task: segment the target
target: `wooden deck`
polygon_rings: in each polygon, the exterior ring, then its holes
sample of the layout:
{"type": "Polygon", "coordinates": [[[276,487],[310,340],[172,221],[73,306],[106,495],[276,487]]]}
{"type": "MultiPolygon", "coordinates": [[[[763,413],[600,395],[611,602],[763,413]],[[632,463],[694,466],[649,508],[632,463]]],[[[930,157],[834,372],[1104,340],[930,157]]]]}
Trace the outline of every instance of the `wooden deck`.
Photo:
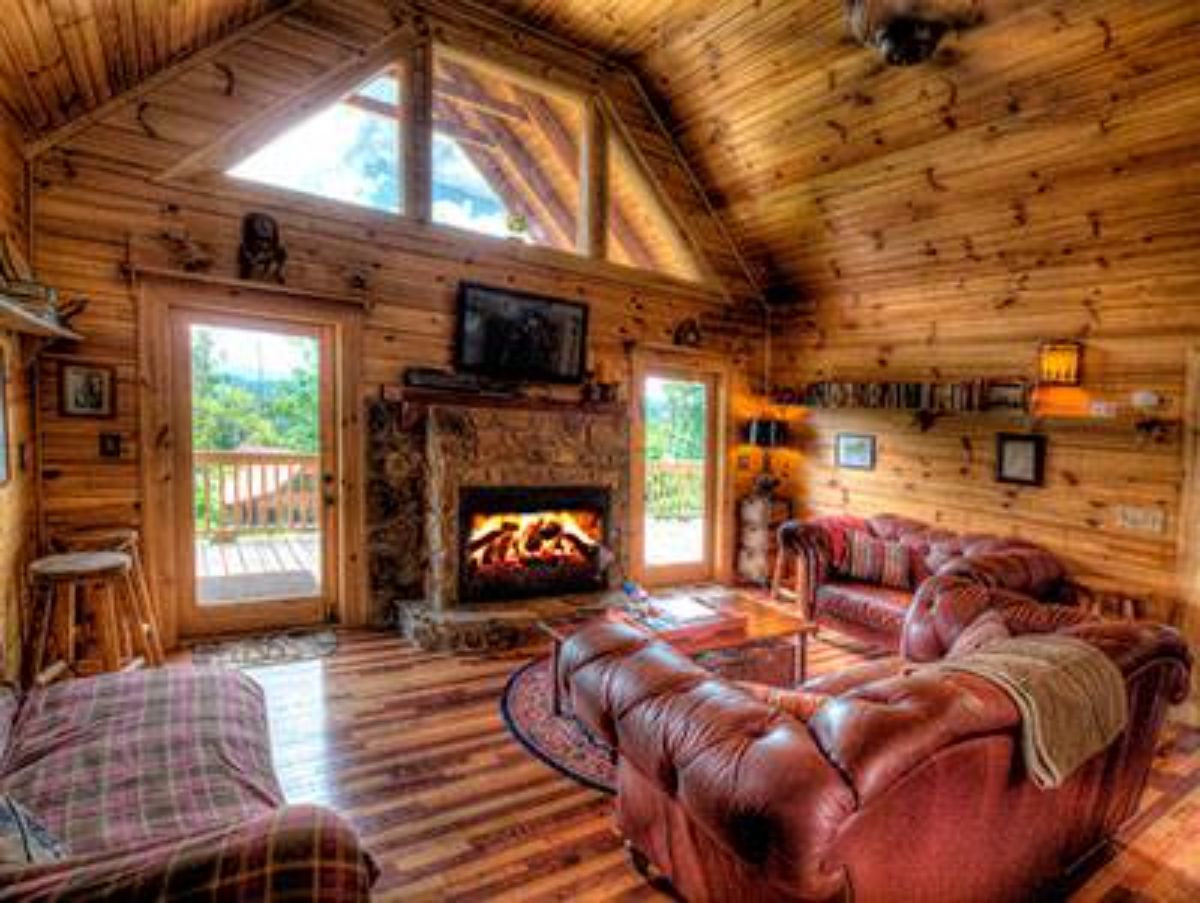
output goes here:
{"type": "MultiPolygon", "coordinates": [[[[327,804],[339,810],[358,828],[383,869],[374,898],[378,901],[603,901],[607,903],[653,903],[672,899],[646,885],[628,865],[612,822],[612,799],[567,780],[534,758],[509,736],[501,721],[498,702],[508,676],[528,655],[489,657],[424,653],[389,633],[349,632],[340,634],[340,649],[330,658],[248,671],[266,690],[276,766],[289,801],[327,804]]],[[[1157,758],[1141,815],[1122,831],[1117,856],[1074,893],[1071,903],[1182,903],[1200,899],[1200,859],[1193,843],[1200,829],[1200,732],[1172,727],[1157,758]]],[[[842,664],[827,648],[814,652],[814,672],[823,673],[842,664]]]]}
{"type": "Polygon", "coordinates": [[[315,531],[281,534],[244,535],[227,542],[217,542],[209,538],[199,538],[196,543],[196,565],[197,597],[201,604],[236,603],[267,599],[310,598],[320,593],[320,576],[319,536],[315,531]]]}

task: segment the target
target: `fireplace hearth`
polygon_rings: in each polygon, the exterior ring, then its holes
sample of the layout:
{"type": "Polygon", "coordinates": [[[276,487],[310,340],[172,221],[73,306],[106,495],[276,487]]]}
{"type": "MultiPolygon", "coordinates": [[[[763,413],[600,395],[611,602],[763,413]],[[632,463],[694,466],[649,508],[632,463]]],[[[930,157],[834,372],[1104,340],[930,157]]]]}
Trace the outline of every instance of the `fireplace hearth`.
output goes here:
{"type": "Polygon", "coordinates": [[[460,491],[459,530],[459,601],[464,604],[523,599],[565,594],[593,592],[604,588],[610,505],[609,491],[603,487],[463,487],[460,491]]]}

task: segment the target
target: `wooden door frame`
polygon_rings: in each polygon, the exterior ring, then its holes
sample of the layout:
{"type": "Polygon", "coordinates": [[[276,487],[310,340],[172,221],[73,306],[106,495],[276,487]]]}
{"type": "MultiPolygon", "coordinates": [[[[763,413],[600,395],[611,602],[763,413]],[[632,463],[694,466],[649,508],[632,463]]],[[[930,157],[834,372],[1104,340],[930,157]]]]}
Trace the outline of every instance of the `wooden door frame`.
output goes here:
{"type": "Polygon", "coordinates": [[[367,622],[362,477],[363,440],[359,405],[362,311],[355,307],[280,294],[276,286],[262,292],[190,282],[182,279],[141,277],[137,280],[140,462],[143,509],[142,515],[147,569],[156,593],[166,645],[175,646],[187,630],[180,616],[181,581],[177,525],[185,514],[178,511],[177,453],[172,408],[181,366],[172,360],[172,312],[181,309],[228,316],[271,319],[328,328],[333,334],[333,391],[338,497],[334,538],[338,548],[332,620],[350,626],[361,626],[367,622]]]}
{"type": "Polygon", "coordinates": [[[656,569],[650,574],[644,566],[644,525],[645,503],[643,491],[645,430],[642,385],[647,374],[659,370],[689,378],[699,377],[712,381],[713,395],[710,453],[714,472],[709,487],[709,508],[712,518],[709,557],[712,572],[703,578],[727,584],[732,576],[732,530],[733,469],[730,465],[730,401],[732,394],[733,370],[729,362],[717,355],[667,346],[634,349],[631,362],[631,425],[630,572],[634,579],[652,586],[691,579],[680,571],[673,573],[671,569],[656,569]]]}
{"type": "MultiPolygon", "coordinates": [[[[242,313],[236,314],[190,305],[171,305],[168,314],[172,357],[177,363],[172,372],[172,412],[179,427],[174,433],[175,510],[182,513],[192,509],[194,488],[192,479],[193,447],[190,426],[193,405],[191,367],[178,364],[192,359],[191,328],[200,325],[284,334],[313,339],[319,343],[320,448],[321,474],[339,472],[334,371],[337,365],[336,336],[332,326],[242,313]]],[[[305,599],[268,599],[244,603],[201,606],[195,598],[195,532],[187,526],[195,519],[191,515],[177,520],[175,559],[178,591],[175,596],[180,632],[186,636],[205,636],[246,632],[251,630],[311,626],[328,620],[334,611],[339,590],[335,565],[340,556],[339,504],[320,504],[320,595],[305,599]]],[[[316,490],[323,497],[326,490],[322,483],[316,490]]]]}
{"type": "MultiPolygon", "coordinates": [[[[1200,343],[1187,349],[1186,376],[1183,417],[1183,496],[1181,500],[1178,557],[1180,592],[1183,603],[1183,631],[1195,649],[1200,643],[1200,343]]],[[[1192,674],[1192,693],[1183,710],[1183,717],[1194,725],[1200,725],[1200,668],[1194,668],[1192,674]]]]}

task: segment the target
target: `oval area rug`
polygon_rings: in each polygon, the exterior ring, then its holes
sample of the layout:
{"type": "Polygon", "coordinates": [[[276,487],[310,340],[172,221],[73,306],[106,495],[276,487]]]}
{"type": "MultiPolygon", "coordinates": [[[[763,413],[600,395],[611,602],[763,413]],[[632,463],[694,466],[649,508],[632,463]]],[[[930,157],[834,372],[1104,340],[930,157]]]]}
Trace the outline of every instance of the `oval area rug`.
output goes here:
{"type": "Polygon", "coordinates": [[[593,739],[574,718],[555,716],[551,709],[551,678],[549,657],[544,657],[527,663],[511,675],[501,699],[501,712],[506,725],[515,738],[533,755],[568,777],[588,787],[609,794],[615,793],[616,773],[611,750],[607,745],[593,739]]]}

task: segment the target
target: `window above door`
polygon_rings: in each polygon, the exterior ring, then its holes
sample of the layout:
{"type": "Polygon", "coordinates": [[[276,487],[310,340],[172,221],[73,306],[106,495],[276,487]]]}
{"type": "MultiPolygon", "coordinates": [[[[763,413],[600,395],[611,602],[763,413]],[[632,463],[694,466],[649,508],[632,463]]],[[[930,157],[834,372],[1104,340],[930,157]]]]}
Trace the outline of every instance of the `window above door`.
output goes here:
{"type": "Polygon", "coordinates": [[[640,159],[599,97],[447,48],[435,46],[416,56],[399,53],[396,62],[364,76],[350,91],[300,120],[282,114],[277,132],[224,170],[240,180],[433,223],[437,226],[592,257],[693,282],[703,280],[697,258],[640,159]]]}

